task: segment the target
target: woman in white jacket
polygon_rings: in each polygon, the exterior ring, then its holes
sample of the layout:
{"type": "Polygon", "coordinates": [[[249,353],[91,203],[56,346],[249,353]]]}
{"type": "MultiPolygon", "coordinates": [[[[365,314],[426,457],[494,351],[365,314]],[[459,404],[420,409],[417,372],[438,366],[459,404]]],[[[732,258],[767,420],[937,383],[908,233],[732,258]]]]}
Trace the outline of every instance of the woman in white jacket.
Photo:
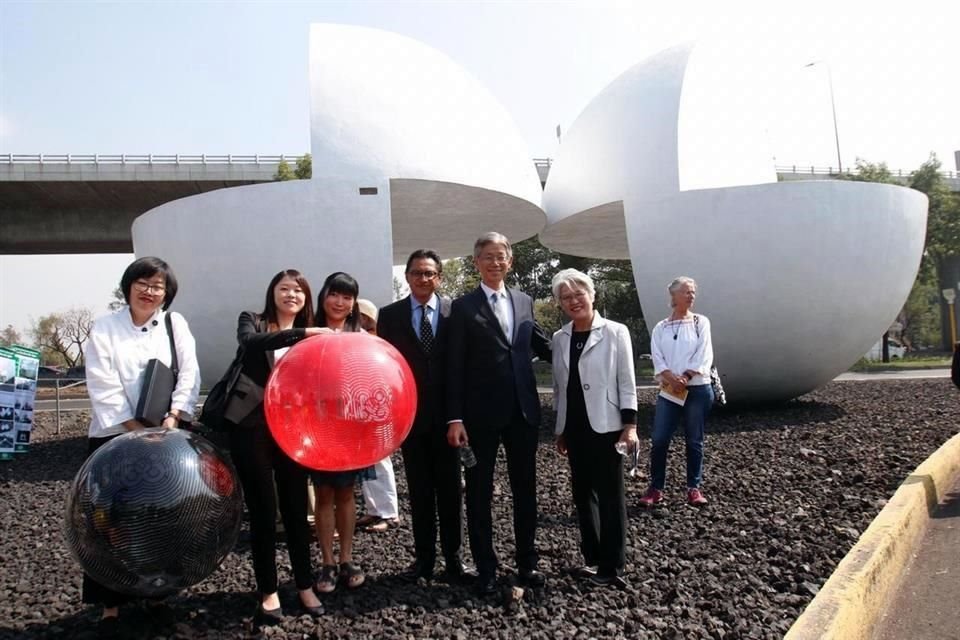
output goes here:
{"type": "Polygon", "coordinates": [[[631,452],[637,447],[636,425],[637,407],[636,383],[631,341],[627,326],[607,320],[594,310],[595,289],[591,277],[574,269],[565,269],[552,278],[552,292],[570,321],[553,335],[554,408],[557,412],[556,434],[558,451],[569,458],[573,498],[577,510],[581,535],[581,550],[586,564],[576,572],[597,584],[621,584],[625,560],[626,517],[622,461],[614,446],[622,441],[631,452]]]}

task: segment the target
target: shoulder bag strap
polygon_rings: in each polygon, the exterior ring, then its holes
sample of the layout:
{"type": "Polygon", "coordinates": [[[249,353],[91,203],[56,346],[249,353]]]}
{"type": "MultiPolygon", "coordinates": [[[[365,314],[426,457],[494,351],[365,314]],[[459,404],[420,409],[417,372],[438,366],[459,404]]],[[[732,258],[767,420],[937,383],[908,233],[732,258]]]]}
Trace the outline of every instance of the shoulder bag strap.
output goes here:
{"type": "Polygon", "coordinates": [[[172,323],[172,316],[170,312],[165,312],[165,324],[167,332],[171,354],[171,369],[175,377],[178,377],[179,371],[179,366],[173,330],[172,323]]]}

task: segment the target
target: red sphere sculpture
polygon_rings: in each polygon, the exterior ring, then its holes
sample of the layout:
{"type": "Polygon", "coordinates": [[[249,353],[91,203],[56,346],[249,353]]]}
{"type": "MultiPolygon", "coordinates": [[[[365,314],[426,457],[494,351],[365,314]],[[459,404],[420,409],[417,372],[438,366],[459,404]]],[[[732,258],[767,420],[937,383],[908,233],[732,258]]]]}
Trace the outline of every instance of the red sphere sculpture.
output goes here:
{"type": "Polygon", "coordinates": [[[265,388],[264,407],[268,423],[274,438],[284,452],[302,465],[318,470],[337,471],[357,469],[372,465],[395,451],[409,433],[416,413],[417,397],[415,379],[404,357],[391,345],[382,339],[363,333],[343,333],[316,336],[296,343],[276,365],[265,388]]]}

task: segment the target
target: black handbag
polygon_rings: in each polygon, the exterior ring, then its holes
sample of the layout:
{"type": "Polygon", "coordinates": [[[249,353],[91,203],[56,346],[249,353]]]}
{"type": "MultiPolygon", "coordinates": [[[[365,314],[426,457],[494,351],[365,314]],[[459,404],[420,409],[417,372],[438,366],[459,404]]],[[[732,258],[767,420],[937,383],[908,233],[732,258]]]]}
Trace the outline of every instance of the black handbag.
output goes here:
{"type": "Polygon", "coordinates": [[[178,377],[179,367],[173,333],[171,315],[167,313],[164,320],[167,332],[171,354],[171,366],[167,367],[163,362],[155,358],[150,360],[147,365],[139,399],[134,414],[136,420],[149,427],[159,427],[170,409],[171,401],[178,377]]]}
{"type": "MultiPolygon", "coordinates": [[[[214,432],[228,430],[233,423],[225,418],[228,406],[242,374],[243,362],[245,354],[245,349],[242,344],[238,349],[235,357],[220,380],[210,389],[201,409],[199,421],[207,429],[214,432]]],[[[261,319],[257,317],[256,330],[261,332],[261,319]]]]}

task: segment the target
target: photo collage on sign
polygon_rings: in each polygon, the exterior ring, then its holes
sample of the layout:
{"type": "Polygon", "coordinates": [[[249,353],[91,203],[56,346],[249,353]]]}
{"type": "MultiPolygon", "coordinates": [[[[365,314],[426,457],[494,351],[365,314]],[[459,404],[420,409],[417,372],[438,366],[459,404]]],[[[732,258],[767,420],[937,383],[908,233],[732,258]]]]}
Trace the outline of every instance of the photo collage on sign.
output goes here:
{"type": "Polygon", "coordinates": [[[41,353],[36,350],[20,346],[0,347],[0,459],[10,459],[14,453],[23,453],[27,451],[33,426],[37,382],[41,353]]]}

